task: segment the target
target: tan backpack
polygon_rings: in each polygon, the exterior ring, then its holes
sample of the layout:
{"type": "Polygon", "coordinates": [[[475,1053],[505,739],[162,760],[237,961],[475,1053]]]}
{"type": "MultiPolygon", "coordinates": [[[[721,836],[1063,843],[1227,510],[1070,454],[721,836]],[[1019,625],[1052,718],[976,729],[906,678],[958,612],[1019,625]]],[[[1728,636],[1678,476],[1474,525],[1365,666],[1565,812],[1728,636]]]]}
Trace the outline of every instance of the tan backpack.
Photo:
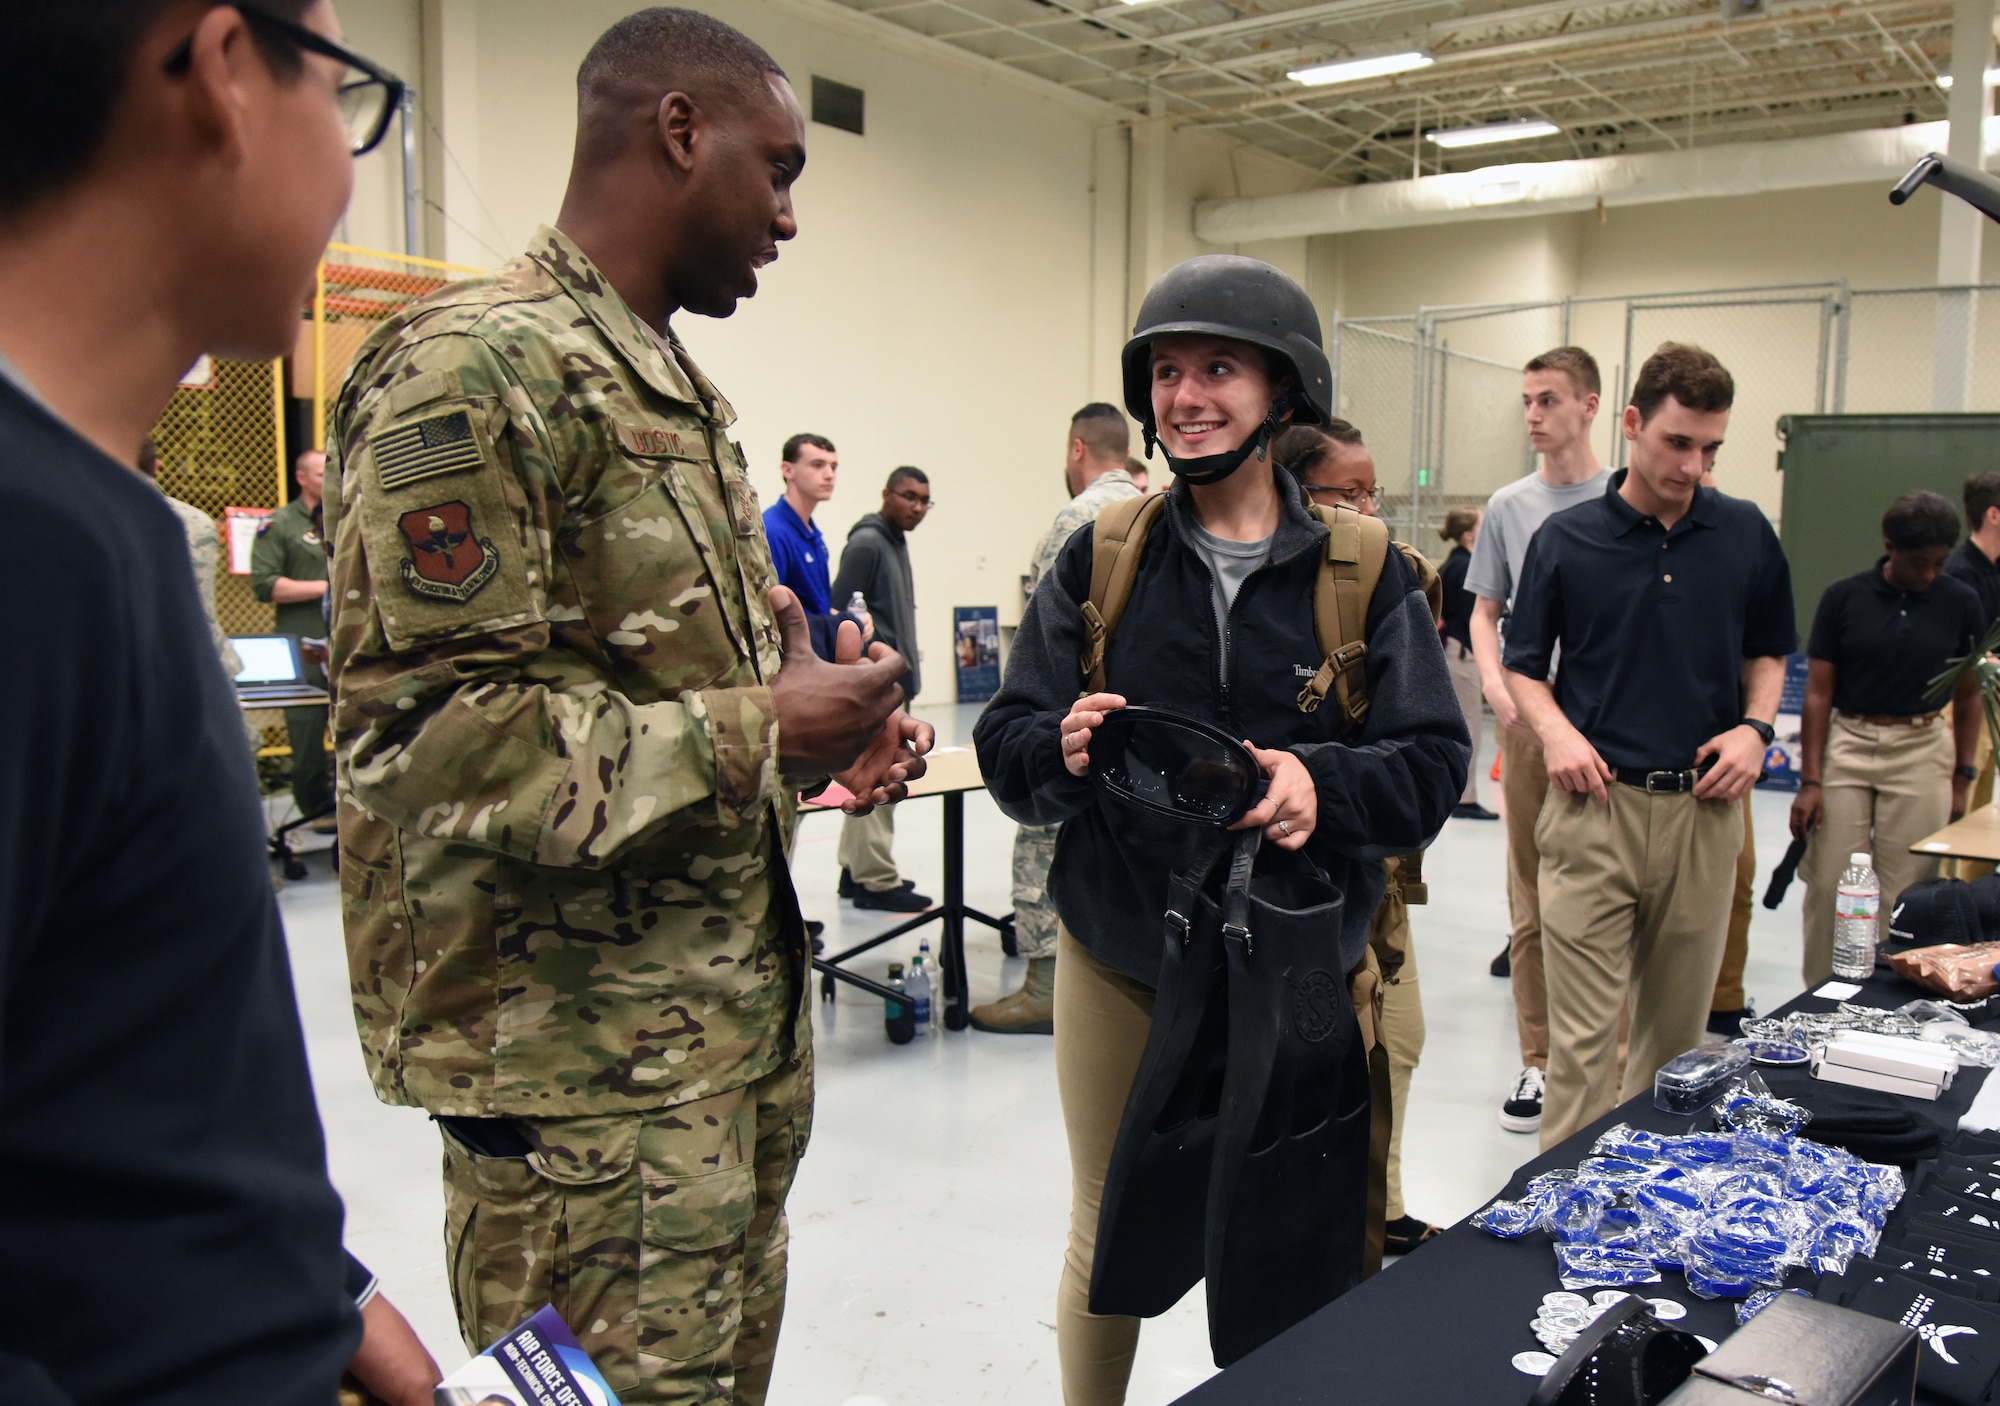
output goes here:
{"type": "MultiPolygon", "coordinates": [[[[1313,620],[1324,663],[1297,695],[1300,712],[1315,713],[1331,689],[1342,715],[1344,731],[1358,731],[1369,709],[1365,671],[1356,668],[1366,659],[1366,615],[1392,543],[1387,525],[1344,504],[1330,507],[1314,504],[1308,510],[1329,528],[1325,557],[1316,578],[1313,620]]],[[[1093,530],[1093,568],[1089,595],[1082,607],[1087,641],[1079,661],[1088,692],[1104,691],[1106,651],[1133,590],[1144,545],[1167,500],[1164,493],[1114,502],[1098,513],[1093,530]]],[[[1430,562],[1408,545],[1394,542],[1416,573],[1436,619],[1442,616],[1442,584],[1430,562]]]]}

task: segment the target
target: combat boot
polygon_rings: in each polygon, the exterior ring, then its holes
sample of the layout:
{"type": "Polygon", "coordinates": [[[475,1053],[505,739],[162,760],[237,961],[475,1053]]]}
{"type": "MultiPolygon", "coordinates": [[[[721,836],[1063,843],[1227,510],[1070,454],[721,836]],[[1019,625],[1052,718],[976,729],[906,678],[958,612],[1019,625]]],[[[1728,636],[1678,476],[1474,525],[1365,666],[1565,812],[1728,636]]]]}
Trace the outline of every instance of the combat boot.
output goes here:
{"type": "Polygon", "coordinates": [[[968,1017],[973,1028],[991,1033],[1049,1035],[1053,1033],[1054,957],[1030,958],[1023,985],[1019,990],[995,1002],[972,1008],[968,1017]]]}

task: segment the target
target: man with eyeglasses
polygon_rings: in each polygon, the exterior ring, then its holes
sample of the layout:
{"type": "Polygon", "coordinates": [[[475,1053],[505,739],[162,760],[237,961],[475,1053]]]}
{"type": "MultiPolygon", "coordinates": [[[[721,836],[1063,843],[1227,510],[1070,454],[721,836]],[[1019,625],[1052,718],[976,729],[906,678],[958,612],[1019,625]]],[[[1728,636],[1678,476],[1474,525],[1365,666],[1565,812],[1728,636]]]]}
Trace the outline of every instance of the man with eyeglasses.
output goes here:
{"type": "MultiPolygon", "coordinates": [[[[1408,1213],[1403,1197],[1401,1151],[1410,1087],[1426,1041],[1426,1028],[1408,906],[1428,902],[1419,854],[1395,856],[1382,862],[1388,882],[1371,922],[1371,942],[1383,967],[1383,1001],[1378,1028],[1389,1067],[1391,1126],[1387,1151],[1384,1250],[1389,1255],[1405,1254],[1441,1233],[1441,1227],[1408,1213]]],[[[1296,476],[1312,501],[1324,505],[1345,504],[1366,516],[1378,517],[1381,498],[1374,460],[1358,426],[1335,418],[1322,425],[1295,426],[1284,431],[1273,446],[1273,456],[1296,476]]],[[[1438,576],[1418,552],[1397,543],[1429,589],[1438,576]]]]}
{"type": "Polygon", "coordinates": [[[798,795],[838,773],[853,812],[900,798],[931,737],[900,710],[903,661],[843,623],[832,662],[817,658],[798,598],[778,583],[728,404],[681,341],[675,313],[729,317],[797,229],[790,192],[806,161],[804,118],[788,80],[766,51],[725,23],[686,9],[642,9],[614,23],[581,62],[576,150],[559,218],[492,274],[439,290],[384,319],[335,402],[326,519],[334,540],[332,651],[345,926],[362,1047],[380,1098],[429,1111],[443,1132],[447,1261],[463,1339],[476,1350],[553,1301],[626,1405],[764,1400],[784,1307],[788,1192],[811,1125],[812,1075],[808,943],[784,856],[798,795]]]}
{"type": "Polygon", "coordinates": [[[35,602],[38,644],[33,684],[0,692],[0,1168],[0,1271],[12,1285],[0,1349],[0,1399],[12,1403],[249,1402],[325,1406],[349,1363],[377,1396],[405,1406],[428,1400],[437,1372],[406,1326],[341,1252],[341,1206],[330,1184],[264,841],[264,820],[234,692],[213,647],[178,519],[131,468],[182,374],[202,354],[261,362],[290,351],[318,259],[350,195],[353,156],[380,138],[400,85],[342,48],[332,6],[300,0],[221,5],[191,0],[48,0],[0,7],[0,45],[17,69],[0,91],[0,121],[13,134],[0,160],[0,572],[9,599],[35,602]]]}
{"type": "MultiPolygon", "coordinates": [[[[913,581],[906,536],[924,521],[933,504],[929,480],[921,469],[905,465],[894,470],[884,486],[881,509],[860,519],[850,531],[832,589],[832,603],[843,608],[858,591],[875,626],[875,636],[909,662],[909,671],[902,681],[907,702],[915,700],[921,681],[913,581]]],[[[857,909],[917,913],[931,907],[932,899],[914,890],[914,882],[900,877],[893,854],[894,808],[880,807],[871,812],[844,820],[838,848],[840,897],[851,899],[857,909]]]]}

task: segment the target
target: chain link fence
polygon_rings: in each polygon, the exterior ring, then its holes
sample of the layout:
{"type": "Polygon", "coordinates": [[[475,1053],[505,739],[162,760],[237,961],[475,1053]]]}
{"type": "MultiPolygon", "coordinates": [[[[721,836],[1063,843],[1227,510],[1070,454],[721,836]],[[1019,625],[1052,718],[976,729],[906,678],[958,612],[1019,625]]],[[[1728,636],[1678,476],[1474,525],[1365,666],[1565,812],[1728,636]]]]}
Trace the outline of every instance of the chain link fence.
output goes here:
{"type": "Polygon", "coordinates": [[[1790,414],[2000,411],[2000,300],[1981,298],[2000,286],[1853,291],[1836,282],[1689,293],[1621,295],[1524,304],[1421,308],[1408,317],[1333,320],[1335,394],[1341,415],[1362,427],[1376,460],[1386,516],[1404,539],[1427,548],[1451,506],[1481,506],[1495,489],[1534,467],[1520,413],[1521,367],[1539,352],[1564,344],[1580,345],[1597,357],[1604,375],[1603,403],[1592,439],[1604,463],[1626,463],[1620,417],[1636,367],[1663,342],[1693,343],[1712,351],[1733,372],[1738,390],[1729,435],[1715,469],[1725,491],[1757,501],[1775,521],[1780,504],[1777,420],[1790,414]]]}
{"type": "Polygon", "coordinates": [[[356,352],[384,318],[407,304],[454,281],[481,272],[474,268],[385,251],[331,243],[320,267],[314,300],[299,350],[293,359],[294,395],[314,403],[315,447],[324,448],[332,407],[356,352]]]}

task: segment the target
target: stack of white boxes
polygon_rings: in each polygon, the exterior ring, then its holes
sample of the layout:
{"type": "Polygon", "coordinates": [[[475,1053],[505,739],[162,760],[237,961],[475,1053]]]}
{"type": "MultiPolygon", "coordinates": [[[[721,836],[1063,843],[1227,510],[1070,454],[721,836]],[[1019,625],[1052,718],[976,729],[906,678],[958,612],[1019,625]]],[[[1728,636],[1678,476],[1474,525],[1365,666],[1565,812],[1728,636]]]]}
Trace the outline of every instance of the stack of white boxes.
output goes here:
{"type": "Polygon", "coordinates": [[[1933,1100],[1950,1087],[1959,1065],[1955,1053],[1943,1045],[1858,1031],[1842,1031],[1823,1049],[1812,1057],[1812,1075],[1831,1082],[1933,1100]]]}

